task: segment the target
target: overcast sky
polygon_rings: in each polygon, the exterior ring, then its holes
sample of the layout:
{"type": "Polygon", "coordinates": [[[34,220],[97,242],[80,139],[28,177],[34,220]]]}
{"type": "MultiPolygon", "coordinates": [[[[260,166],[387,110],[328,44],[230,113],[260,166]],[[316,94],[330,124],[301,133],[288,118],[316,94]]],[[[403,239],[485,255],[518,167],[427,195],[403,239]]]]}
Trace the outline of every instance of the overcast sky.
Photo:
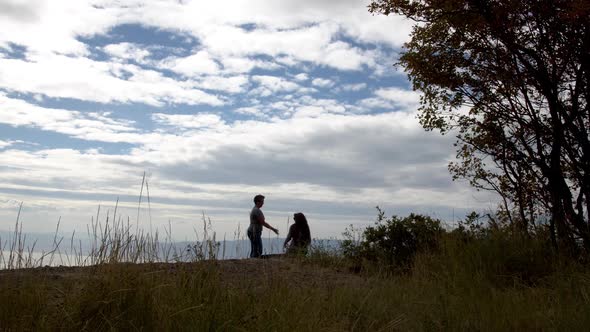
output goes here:
{"type": "Polygon", "coordinates": [[[373,16],[366,11],[367,2],[354,0],[312,0],[176,1],[0,0],[0,231],[12,228],[22,201],[24,230],[42,232],[53,231],[60,216],[62,230],[85,230],[101,204],[101,219],[111,212],[118,197],[120,215],[138,220],[138,200],[144,171],[149,185],[150,203],[144,197],[139,214],[140,226],[159,228],[169,223],[178,238],[191,238],[194,226],[201,230],[201,213],[210,217],[215,231],[230,238],[239,227],[246,228],[254,194],[265,194],[267,220],[286,234],[288,217],[299,210],[308,216],[314,237],[339,237],[348,224],[365,224],[375,220],[377,204],[389,214],[426,213],[450,222],[469,211],[495,207],[490,197],[475,193],[467,184],[452,182],[446,166],[454,156],[453,137],[422,130],[415,117],[420,95],[412,91],[405,73],[393,67],[403,42],[407,40],[412,24],[398,17],[373,16]]]}

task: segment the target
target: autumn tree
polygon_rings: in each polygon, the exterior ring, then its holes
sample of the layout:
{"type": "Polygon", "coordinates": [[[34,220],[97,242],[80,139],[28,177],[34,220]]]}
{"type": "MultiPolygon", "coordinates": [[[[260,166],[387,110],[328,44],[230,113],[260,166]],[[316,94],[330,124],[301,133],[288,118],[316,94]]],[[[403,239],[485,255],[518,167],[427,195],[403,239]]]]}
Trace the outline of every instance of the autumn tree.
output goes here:
{"type": "Polygon", "coordinates": [[[410,41],[405,44],[399,63],[407,72],[414,88],[423,93],[419,115],[422,125],[429,130],[439,129],[443,134],[450,132],[457,135],[457,162],[450,164],[449,169],[455,178],[467,178],[476,187],[495,191],[501,194],[507,210],[516,207],[515,221],[525,233],[529,228],[529,223],[542,214],[549,214],[552,243],[558,248],[573,250],[581,245],[590,252],[590,231],[588,218],[590,210],[590,109],[587,101],[590,94],[590,2],[586,0],[374,0],[369,7],[369,12],[383,14],[400,14],[415,22],[410,41]]]}

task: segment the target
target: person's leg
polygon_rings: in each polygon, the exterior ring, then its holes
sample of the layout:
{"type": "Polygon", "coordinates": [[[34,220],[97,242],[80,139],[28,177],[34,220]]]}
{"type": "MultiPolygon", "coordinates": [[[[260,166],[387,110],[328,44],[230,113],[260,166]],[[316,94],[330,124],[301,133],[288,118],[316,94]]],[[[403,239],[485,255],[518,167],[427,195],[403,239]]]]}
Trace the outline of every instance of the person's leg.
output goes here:
{"type": "Polygon", "coordinates": [[[251,247],[251,248],[249,256],[251,258],[256,257],[257,248],[256,247],[257,245],[255,239],[255,234],[251,227],[249,227],[247,231],[247,235],[250,241],[251,247]]]}
{"type": "Polygon", "coordinates": [[[255,256],[253,257],[259,257],[262,255],[263,249],[262,240],[261,235],[262,237],[262,232],[260,231],[261,232],[256,231],[255,233],[254,231],[254,242],[253,240],[255,251],[255,256]]]}

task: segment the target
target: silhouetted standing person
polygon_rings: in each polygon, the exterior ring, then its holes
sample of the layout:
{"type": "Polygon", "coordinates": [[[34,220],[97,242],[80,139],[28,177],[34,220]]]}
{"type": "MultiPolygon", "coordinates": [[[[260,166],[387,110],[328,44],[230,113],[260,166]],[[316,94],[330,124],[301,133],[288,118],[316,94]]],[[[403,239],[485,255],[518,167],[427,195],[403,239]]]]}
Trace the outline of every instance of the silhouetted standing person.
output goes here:
{"type": "Polygon", "coordinates": [[[250,215],[250,224],[248,228],[247,233],[249,239],[251,243],[251,247],[250,258],[256,258],[261,256],[263,251],[262,240],[262,230],[264,226],[268,228],[278,235],[278,230],[267,223],[266,223],[264,215],[261,210],[261,208],[264,204],[265,197],[262,195],[256,195],[254,198],[254,203],[255,205],[252,209],[250,215]]]}
{"type": "Polygon", "coordinates": [[[311,243],[311,238],[309,226],[306,218],[303,213],[294,213],[294,224],[290,226],[289,231],[284,243],[284,247],[287,248],[287,254],[299,254],[306,255],[308,248],[311,243]]]}

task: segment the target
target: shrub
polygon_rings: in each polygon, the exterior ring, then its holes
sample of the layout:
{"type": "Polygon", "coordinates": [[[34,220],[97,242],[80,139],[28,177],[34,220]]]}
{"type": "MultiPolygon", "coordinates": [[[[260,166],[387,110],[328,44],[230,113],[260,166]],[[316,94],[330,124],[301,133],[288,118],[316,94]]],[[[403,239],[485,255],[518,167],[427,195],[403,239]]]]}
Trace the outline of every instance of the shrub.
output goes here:
{"type": "Polygon", "coordinates": [[[436,249],[441,235],[444,231],[439,220],[426,216],[413,213],[403,219],[396,216],[387,218],[381,209],[377,206],[378,216],[374,226],[368,226],[359,236],[359,230],[351,227],[343,234],[345,238],[342,243],[343,254],[357,262],[369,261],[384,264],[389,268],[396,268],[407,269],[412,265],[413,259],[417,252],[436,249]]]}

